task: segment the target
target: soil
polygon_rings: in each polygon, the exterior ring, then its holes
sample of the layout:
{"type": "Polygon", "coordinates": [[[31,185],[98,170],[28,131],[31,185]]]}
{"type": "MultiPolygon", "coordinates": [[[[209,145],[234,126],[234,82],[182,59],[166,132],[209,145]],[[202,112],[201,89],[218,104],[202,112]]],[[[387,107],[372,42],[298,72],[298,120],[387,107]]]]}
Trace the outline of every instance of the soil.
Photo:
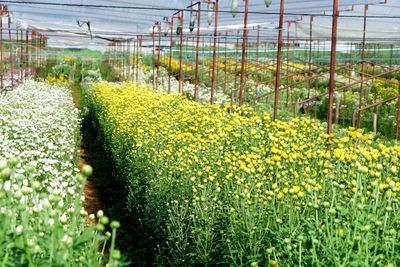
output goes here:
{"type": "MultiPolygon", "coordinates": [[[[102,192],[98,186],[95,181],[96,172],[94,170],[93,176],[89,177],[86,182],[84,190],[85,199],[84,208],[88,214],[96,214],[100,210],[106,211],[106,207],[102,199],[102,192]]],[[[83,138],[80,144],[78,156],[78,168],[81,169],[85,165],[91,165],[87,162],[92,158],[93,158],[88,147],[85,139],[83,138]]],[[[73,90],[73,95],[75,107],[80,108],[80,93],[78,89],[74,88],[73,90]]],[[[90,221],[87,217],[87,222],[90,223],[90,221]]],[[[97,219],[96,217],[95,223],[97,223],[97,219]]]]}

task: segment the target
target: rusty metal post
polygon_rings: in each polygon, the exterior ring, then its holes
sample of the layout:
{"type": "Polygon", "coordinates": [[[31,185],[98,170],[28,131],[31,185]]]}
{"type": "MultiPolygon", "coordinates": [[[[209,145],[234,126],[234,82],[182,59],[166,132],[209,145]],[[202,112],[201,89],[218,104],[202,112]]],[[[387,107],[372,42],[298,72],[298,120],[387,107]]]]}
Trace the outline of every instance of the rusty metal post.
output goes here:
{"type": "MultiPolygon", "coordinates": [[[[27,70],[29,74],[29,56],[28,43],[28,39],[29,41],[28,36],[29,32],[27,30],[26,33],[26,40],[25,47],[26,53],[25,51],[26,55],[26,72],[27,70]]],[[[27,76],[27,74],[24,75],[27,76]]]]}
{"type": "MultiPolygon", "coordinates": [[[[396,100],[398,100],[397,106],[397,110],[396,127],[396,140],[398,140],[399,132],[399,127],[400,111],[400,97],[396,100]]],[[[400,81],[398,81],[398,93],[400,96],[400,81]]]]}
{"type": "Polygon", "coordinates": [[[330,65],[330,80],[329,95],[328,116],[328,134],[332,134],[332,123],[333,99],[333,95],[335,87],[335,75],[336,53],[337,32],[338,10],[338,0],[333,0],[333,5],[332,26],[331,54],[330,65]]]}
{"type": "Polygon", "coordinates": [[[236,41],[235,56],[235,79],[234,88],[232,90],[231,103],[231,107],[233,104],[233,100],[235,96],[237,100],[237,95],[235,95],[237,88],[237,72],[238,66],[237,62],[238,58],[239,42],[239,35],[240,31],[237,31],[236,41]]]}
{"type": "Polygon", "coordinates": [[[158,33],[159,37],[158,44],[158,49],[157,64],[156,81],[156,90],[158,90],[158,85],[159,69],[160,61],[161,45],[161,22],[158,27],[158,33]]]}
{"type": "Polygon", "coordinates": [[[4,71],[3,66],[4,62],[3,57],[3,33],[2,29],[3,25],[2,26],[3,16],[3,11],[1,6],[0,15],[0,48],[0,52],[1,62],[0,66],[1,78],[0,84],[1,88],[0,89],[0,93],[4,92],[3,91],[4,85],[3,87],[4,71]]]}
{"type": "Polygon", "coordinates": [[[37,51],[38,57],[38,74],[39,72],[42,76],[43,72],[42,74],[41,61],[41,36],[39,33],[38,38],[38,53],[37,51]]]}
{"type": "MultiPolygon", "coordinates": [[[[130,41],[127,41],[127,72],[126,76],[127,80],[130,80],[130,71],[131,67],[130,52],[130,41]]],[[[153,61],[154,59],[154,52],[153,54],[153,61]]],[[[154,75],[153,77],[153,84],[154,82],[154,75]]],[[[154,72],[154,67],[153,70],[154,72]]],[[[153,40],[154,42],[154,39],[153,40]]]]}
{"type": "Polygon", "coordinates": [[[228,34],[226,31],[225,36],[225,52],[224,69],[224,94],[228,93],[227,92],[226,86],[227,84],[227,38],[228,34]]]}
{"type": "Polygon", "coordinates": [[[282,40],[283,22],[284,4],[284,0],[281,0],[280,5],[280,16],[279,25],[278,46],[277,58],[276,71],[276,76],[275,89],[274,110],[274,120],[277,120],[278,110],[279,89],[280,81],[280,77],[281,57],[282,40]]]}
{"type": "Polygon", "coordinates": [[[139,77],[140,65],[140,48],[141,40],[141,36],[138,36],[138,38],[136,44],[137,45],[136,49],[137,61],[136,60],[137,64],[136,79],[136,81],[139,81],[139,77]]]}
{"type": "MultiPolygon", "coordinates": [[[[310,77],[312,76],[311,72],[312,68],[312,34],[312,28],[313,24],[314,16],[310,16],[310,27],[309,44],[309,63],[308,61],[309,67],[309,71],[308,76],[310,77]]],[[[311,78],[308,82],[308,98],[310,97],[311,85],[311,78]]]]}
{"type": "Polygon", "coordinates": [[[197,30],[196,49],[196,56],[195,75],[195,80],[194,97],[194,101],[199,101],[198,82],[198,78],[199,62],[199,49],[200,31],[200,22],[201,8],[201,4],[199,1],[198,5],[197,20],[197,30]]]}
{"type": "MultiPolygon", "coordinates": [[[[20,76],[19,69],[19,57],[18,52],[19,48],[18,50],[19,43],[18,45],[19,41],[19,35],[17,27],[15,30],[16,34],[16,52],[15,59],[17,64],[16,65],[16,71],[17,81],[19,80],[20,76]]],[[[18,82],[16,83],[18,86],[18,82]]]]}
{"type": "Polygon", "coordinates": [[[154,25],[152,29],[152,33],[153,49],[153,59],[152,57],[153,61],[152,63],[153,67],[153,90],[155,90],[155,34],[154,30],[155,26],[154,25]]]}
{"type": "Polygon", "coordinates": [[[124,81],[125,77],[125,69],[124,71],[125,66],[124,53],[124,49],[123,42],[121,41],[119,41],[119,57],[120,67],[120,71],[121,81],[124,81]]]}
{"type": "Polygon", "coordinates": [[[287,36],[287,49],[286,66],[286,77],[287,75],[286,84],[287,88],[286,89],[286,108],[288,108],[289,100],[289,58],[290,36],[290,31],[291,21],[288,21],[287,36]]]}
{"type": "Polygon", "coordinates": [[[242,53],[241,71],[240,80],[239,102],[239,107],[243,106],[242,105],[243,90],[244,88],[243,87],[245,76],[244,77],[245,59],[246,48],[247,36],[247,27],[248,7],[248,0],[244,0],[245,2],[244,24],[243,34],[242,53]]]}
{"type": "Polygon", "coordinates": [[[214,104],[214,95],[215,79],[215,75],[216,57],[216,49],[217,35],[218,17],[218,4],[219,0],[215,0],[214,6],[215,14],[214,36],[213,57],[212,76],[211,85],[211,96],[210,103],[213,104],[214,104]]]}
{"type": "Polygon", "coordinates": [[[179,22],[182,27],[182,29],[180,35],[180,46],[179,63],[179,87],[178,91],[179,93],[183,93],[183,86],[182,82],[183,82],[182,78],[183,74],[182,67],[182,58],[183,34],[183,11],[181,11],[179,19],[179,22]]]}
{"type": "Polygon", "coordinates": [[[24,71],[23,67],[25,67],[23,63],[23,58],[24,60],[23,53],[23,31],[21,28],[20,34],[21,32],[20,39],[20,52],[21,50],[20,55],[20,72],[21,82],[24,78],[24,71]]]}
{"type": "Polygon", "coordinates": [[[10,61],[11,77],[11,86],[12,90],[14,88],[14,84],[13,69],[13,54],[12,49],[11,32],[11,19],[9,15],[8,20],[8,25],[9,37],[9,41],[10,57],[10,61]]]}
{"type": "MultiPolygon", "coordinates": [[[[392,65],[393,53],[393,44],[391,44],[390,49],[390,61],[389,65],[390,63],[390,69],[389,67],[390,71],[392,69],[392,65]]],[[[389,77],[392,78],[392,74],[391,72],[389,77]]]]}
{"type": "Polygon", "coordinates": [[[169,81],[168,86],[168,94],[172,93],[171,92],[171,84],[172,66],[172,57],[173,39],[173,18],[171,18],[170,28],[171,30],[170,35],[171,33],[170,40],[170,47],[169,64],[168,77],[169,81]]]}
{"type": "MultiPolygon", "coordinates": [[[[367,17],[366,17],[368,9],[368,5],[365,5],[364,8],[364,15],[363,34],[362,53],[361,72],[361,82],[360,87],[359,104],[359,108],[361,108],[362,104],[363,85],[364,73],[364,68],[365,50],[366,32],[366,25],[367,17]]],[[[362,127],[361,126],[361,110],[358,114],[358,128],[362,127]]]]}

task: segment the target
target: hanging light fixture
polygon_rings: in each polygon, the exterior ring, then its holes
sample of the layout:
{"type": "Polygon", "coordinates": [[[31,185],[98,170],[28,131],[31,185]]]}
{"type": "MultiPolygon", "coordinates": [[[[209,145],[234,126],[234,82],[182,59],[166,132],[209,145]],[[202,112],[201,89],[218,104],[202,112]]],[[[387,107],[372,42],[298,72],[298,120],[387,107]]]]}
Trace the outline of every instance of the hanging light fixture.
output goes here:
{"type": "Polygon", "coordinates": [[[238,0],[232,0],[232,6],[231,10],[233,18],[234,17],[236,17],[238,9],[238,0]]]}
{"type": "Polygon", "coordinates": [[[167,36],[170,28],[170,26],[165,16],[164,18],[164,23],[162,27],[162,29],[164,36],[167,36]]]}
{"type": "Polygon", "coordinates": [[[190,32],[193,32],[196,18],[196,15],[193,15],[193,13],[191,13],[189,25],[190,32]]]}
{"type": "Polygon", "coordinates": [[[209,3],[208,6],[208,10],[207,19],[208,25],[211,25],[213,21],[213,9],[210,5],[209,3]]]}
{"type": "Polygon", "coordinates": [[[271,5],[272,1],[273,0],[264,0],[265,4],[267,8],[271,5]]]}
{"type": "Polygon", "coordinates": [[[178,21],[178,25],[176,30],[176,34],[179,35],[182,33],[182,27],[183,29],[182,21],[180,18],[178,21]]]}

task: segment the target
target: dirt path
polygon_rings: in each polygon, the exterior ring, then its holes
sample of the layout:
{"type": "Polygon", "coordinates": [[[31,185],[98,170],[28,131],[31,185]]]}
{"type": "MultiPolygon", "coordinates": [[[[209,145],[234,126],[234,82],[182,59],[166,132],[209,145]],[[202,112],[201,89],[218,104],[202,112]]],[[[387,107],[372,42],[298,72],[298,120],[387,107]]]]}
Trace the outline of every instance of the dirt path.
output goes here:
{"type": "MultiPolygon", "coordinates": [[[[100,210],[106,210],[106,207],[102,199],[102,193],[100,189],[97,185],[95,181],[96,173],[96,169],[94,165],[94,171],[92,178],[87,179],[84,190],[85,198],[84,208],[88,214],[96,214],[100,210]]],[[[84,136],[80,144],[78,156],[78,168],[81,169],[83,165],[90,165],[91,159],[94,158],[90,154],[89,149],[84,136]]],[[[80,93],[77,88],[72,89],[73,93],[75,107],[80,108],[80,93]]],[[[87,219],[88,223],[90,221],[87,219]]]]}

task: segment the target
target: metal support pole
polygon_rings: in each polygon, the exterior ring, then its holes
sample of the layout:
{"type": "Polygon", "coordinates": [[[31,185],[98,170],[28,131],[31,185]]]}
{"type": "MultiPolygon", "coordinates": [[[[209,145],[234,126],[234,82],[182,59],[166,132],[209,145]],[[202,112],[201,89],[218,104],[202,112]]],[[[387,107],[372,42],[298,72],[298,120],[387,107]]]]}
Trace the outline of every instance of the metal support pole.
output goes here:
{"type": "Polygon", "coordinates": [[[170,28],[171,30],[170,35],[171,33],[170,40],[170,47],[169,64],[168,77],[169,81],[168,86],[168,94],[172,93],[171,92],[171,84],[172,66],[172,57],[173,39],[173,18],[171,18],[170,28]]]}
{"type": "MultiPolygon", "coordinates": [[[[364,8],[364,15],[363,34],[362,55],[361,70],[361,82],[360,86],[359,103],[359,108],[361,108],[362,104],[363,85],[364,73],[364,68],[365,50],[366,32],[366,17],[368,9],[368,5],[365,5],[364,8]]],[[[362,127],[361,126],[361,110],[358,114],[358,128],[362,127]]]]}
{"type": "MultiPolygon", "coordinates": [[[[309,44],[309,71],[308,76],[310,77],[312,76],[311,72],[312,68],[312,29],[314,16],[310,16],[310,27],[309,44]]],[[[311,78],[308,82],[308,98],[310,97],[311,83],[311,78]]]]}
{"type": "Polygon", "coordinates": [[[288,21],[287,36],[287,50],[286,67],[286,77],[287,75],[286,84],[287,87],[286,92],[286,108],[288,108],[289,98],[289,58],[290,36],[290,31],[291,21],[288,21]]]}
{"type": "MultiPolygon", "coordinates": [[[[130,57],[130,41],[127,41],[127,73],[126,77],[129,81],[130,79],[131,62],[130,57]]],[[[153,85],[154,83],[154,67],[153,69],[153,85]]],[[[153,54],[153,61],[154,59],[154,52],[153,54]]],[[[153,40],[154,42],[154,39],[153,40]]]]}
{"type": "Polygon", "coordinates": [[[138,66],[137,79],[138,81],[140,77],[139,75],[139,71],[140,73],[142,65],[141,58],[141,52],[142,36],[138,36],[137,50],[138,66]]]}
{"type": "Polygon", "coordinates": [[[245,59],[246,46],[247,38],[247,27],[248,7],[248,0],[244,0],[245,2],[244,24],[243,36],[242,51],[241,73],[240,78],[239,105],[240,108],[242,106],[243,88],[243,87],[245,76],[244,77],[245,59]]]}
{"type": "Polygon", "coordinates": [[[157,62],[157,66],[156,83],[156,90],[158,90],[158,84],[159,70],[160,60],[161,44],[161,25],[159,25],[158,30],[159,35],[158,46],[158,51],[157,62]]]}
{"type": "Polygon", "coordinates": [[[333,116],[332,118],[333,104],[333,96],[335,84],[335,75],[336,53],[337,32],[338,10],[338,0],[333,0],[333,6],[332,27],[331,53],[330,66],[330,80],[329,95],[328,116],[328,134],[332,134],[332,122],[333,116]]]}
{"type": "Polygon", "coordinates": [[[21,50],[20,55],[20,72],[21,82],[22,80],[23,78],[24,80],[24,71],[23,67],[25,67],[23,63],[23,58],[24,60],[23,53],[23,31],[21,28],[20,34],[21,32],[20,39],[20,52],[21,50]]]}
{"type": "Polygon", "coordinates": [[[228,33],[226,31],[225,36],[225,52],[224,69],[224,94],[228,93],[227,92],[226,86],[227,80],[227,37],[228,33]]]}
{"type": "Polygon", "coordinates": [[[155,90],[155,34],[154,30],[155,26],[153,26],[152,31],[153,29],[152,33],[153,49],[153,56],[152,60],[153,66],[153,90],[155,90]]]}
{"type": "MultiPolygon", "coordinates": [[[[393,43],[390,47],[390,64],[389,62],[390,66],[390,71],[392,69],[392,65],[393,53],[393,43]]],[[[392,72],[389,76],[389,78],[392,78],[392,72]]]]}
{"type": "MultiPolygon", "coordinates": [[[[16,67],[17,75],[16,73],[17,77],[17,82],[20,78],[19,67],[19,53],[18,55],[19,48],[18,50],[19,43],[18,45],[19,41],[19,35],[17,27],[15,30],[16,34],[16,52],[15,59],[17,64],[16,67]]],[[[18,85],[18,82],[17,83],[18,85]]]]}
{"type": "Polygon", "coordinates": [[[211,91],[211,96],[210,103],[213,104],[214,104],[214,95],[215,79],[215,75],[216,57],[216,47],[217,35],[218,17],[218,4],[219,0],[215,0],[214,8],[215,12],[215,18],[214,37],[213,56],[212,76],[211,91]]]}
{"type": "Polygon", "coordinates": [[[12,90],[14,88],[14,84],[13,69],[13,56],[12,49],[11,32],[11,19],[9,15],[8,20],[8,25],[9,37],[9,41],[10,57],[10,61],[11,77],[11,86],[12,90]]]}
{"type": "MultiPolygon", "coordinates": [[[[399,132],[399,127],[400,111],[400,97],[396,100],[398,100],[397,106],[397,110],[396,127],[396,140],[398,140],[399,132]]],[[[398,81],[398,92],[400,96],[400,81],[398,81]]]]}
{"type": "MultiPolygon", "coordinates": [[[[3,85],[4,73],[3,66],[4,62],[3,57],[3,33],[2,29],[3,25],[2,26],[3,16],[3,12],[1,9],[0,13],[1,17],[0,24],[0,52],[1,62],[0,66],[1,78],[1,84],[0,93],[4,92],[3,91],[4,86],[3,85]]],[[[2,8],[1,6],[0,8],[2,8]]]]}
{"type": "Polygon", "coordinates": [[[233,107],[233,101],[236,96],[236,100],[237,98],[236,92],[237,90],[237,73],[238,65],[237,63],[238,59],[239,41],[239,35],[240,31],[237,31],[236,41],[235,62],[235,77],[234,88],[232,89],[231,98],[231,113],[233,110],[232,105],[233,107]]]}
{"type": "Polygon", "coordinates": [[[195,80],[194,97],[194,101],[198,101],[199,99],[198,85],[198,81],[199,59],[199,49],[200,31],[200,22],[201,8],[201,4],[199,1],[198,5],[197,20],[197,30],[196,49],[196,56],[195,75],[195,80]]]}
{"type": "Polygon", "coordinates": [[[276,76],[275,89],[274,110],[274,120],[277,120],[278,110],[279,87],[280,83],[280,77],[281,57],[282,40],[283,22],[284,4],[284,0],[281,0],[280,5],[280,16],[279,25],[278,46],[277,58],[276,71],[276,76]]]}
{"type": "MultiPolygon", "coordinates": [[[[183,34],[183,30],[182,28],[180,35],[180,53],[179,58],[180,62],[179,71],[179,93],[183,93],[183,86],[182,81],[183,83],[182,75],[183,77],[182,64],[182,52],[183,34]]],[[[180,23],[180,26],[181,24],[183,28],[183,11],[181,11],[181,14],[179,19],[180,23]]]]}

